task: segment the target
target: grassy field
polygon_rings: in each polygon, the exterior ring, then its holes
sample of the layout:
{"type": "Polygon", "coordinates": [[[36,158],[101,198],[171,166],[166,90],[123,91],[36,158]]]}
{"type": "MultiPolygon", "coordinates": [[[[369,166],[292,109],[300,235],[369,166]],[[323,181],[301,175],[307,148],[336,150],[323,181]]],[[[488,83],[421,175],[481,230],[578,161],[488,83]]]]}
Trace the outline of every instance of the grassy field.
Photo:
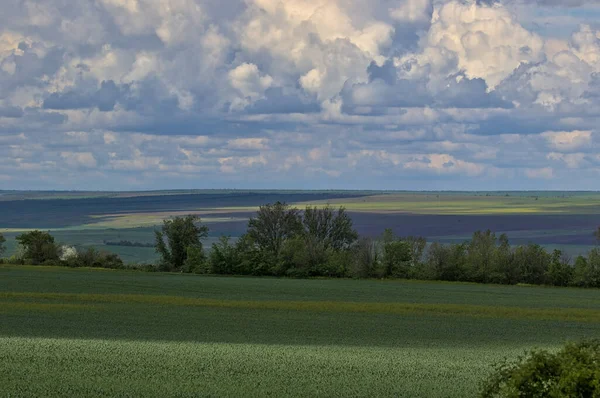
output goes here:
{"type": "Polygon", "coordinates": [[[488,193],[484,194],[466,193],[446,193],[424,192],[422,193],[396,193],[349,198],[314,201],[313,204],[322,204],[329,203],[346,207],[349,211],[364,212],[402,212],[414,214],[455,215],[509,215],[532,214],[600,214],[600,193],[557,193],[553,194],[532,192],[526,193],[488,193]]]}
{"type": "Polygon", "coordinates": [[[340,396],[475,397],[478,385],[498,359],[513,358],[532,347],[554,348],[566,341],[600,334],[600,294],[592,290],[395,281],[305,280],[206,277],[190,275],[0,265],[0,396],[21,396],[340,396]]]}

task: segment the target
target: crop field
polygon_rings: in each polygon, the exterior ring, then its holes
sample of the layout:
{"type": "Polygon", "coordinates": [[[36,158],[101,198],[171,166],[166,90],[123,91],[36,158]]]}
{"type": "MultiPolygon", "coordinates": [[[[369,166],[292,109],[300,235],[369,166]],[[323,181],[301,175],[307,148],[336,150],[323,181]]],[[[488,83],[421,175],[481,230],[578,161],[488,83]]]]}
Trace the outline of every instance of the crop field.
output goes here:
{"type": "Polygon", "coordinates": [[[560,193],[536,192],[486,193],[466,193],[421,192],[419,193],[390,193],[382,195],[366,195],[361,197],[347,198],[339,198],[312,202],[316,204],[329,203],[346,207],[349,211],[366,212],[395,212],[416,214],[459,215],[554,214],[600,214],[600,193],[576,193],[566,192],[560,193]]]}
{"type": "Polygon", "coordinates": [[[0,266],[0,395],[9,396],[339,396],[475,397],[480,382],[488,375],[494,363],[506,357],[513,358],[534,347],[553,349],[567,340],[600,335],[600,296],[596,290],[372,280],[302,280],[259,278],[231,278],[190,275],[24,266],[0,266]]]}
{"type": "Polygon", "coordinates": [[[335,206],[342,205],[347,208],[359,233],[366,236],[378,236],[388,227],[400,236],[422,236],[431,241],[456,242],[464,240],[477,230],[492,230],[498,234],[506,233],[513,244],[539,243],[550,249],[558,248],[572,256],[586,253],[596,242],[592,233],[600,224],[600,193],[583,192],[443,192],[270,191],[163,191],[159,192],[122,192],[118,193],[82,192],[0,192],[0,230],[8,239],[8,256],[15,252],[14,236],[24,230],[35,229],[50,230],[59,242],[84,248],[93,247],[117,253],[127,262],[152,262],[157,259],[153,248],[106,246],[103,241],[126,240],[145,243],[154,241],[153,231],[165,218],[191,213],[200,215],[211,231],[205,246],[209,246],[221,235],[238,237],[245,232],[248,221],[259,205],[279,200],[294,204],[301,208],[308,204],[321,205],[329,203],[335,206]]]}

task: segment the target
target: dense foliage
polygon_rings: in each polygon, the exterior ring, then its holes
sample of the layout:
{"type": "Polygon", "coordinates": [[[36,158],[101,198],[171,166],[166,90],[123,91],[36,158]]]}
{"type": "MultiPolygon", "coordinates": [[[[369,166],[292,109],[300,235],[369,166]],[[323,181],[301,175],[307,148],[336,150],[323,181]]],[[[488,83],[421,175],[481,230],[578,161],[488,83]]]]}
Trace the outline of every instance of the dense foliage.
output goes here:
{"type": "Polygon", "coordinates": [[[481,396],[485,398],[550,397],[600,397],[600,341],[593,340],[568,344],[560,351],[556,353],[551,353],[544,351],[533,351],[528,356],[519,358],[515,363],[503,363],[497,367],[496,371],[484,385],[481,396]]]}
{"type": "Polygon", "coordinates": [[[61,253],[60,250],[60,246],[55,243],[55,239],[50,233],[36,230],[16,236],[17,241],[23,250],[22,258],[25,262],[33,264],[53,264],[58,262],[61,253]]]}
{"type": "Polygon", "coordinates": [[[223,274],[234,274],[308,277],[313,276],[368,278],[397,278],[507,284],[526,284],[589,287],[600,287],[600,249],[594,248],[587,257],[581,256],[573,262],[558,249],[550,253],[537,243],[512,248],[505,233],[497,237],[491,230],[475,232],[469,241],[455,244],[427,243],[423,237],[397,237],[391,230],[387,230],[377,239],[359,237],[352,227],[352,221],[343,208],[308,208],[302,212],[285,204],[277,203],[261,207],[256,217],[250,220],[248,232],[233,244],[229,238],[223,238],[213,246],[205,264],[196,264],[196,271],[223,274]]]}
{"type": "Polygon", "coordinates": [[[208,227],[200,224],[200,217],[193,215],[189,215],[184,217],[176,217],[172,219],[164,220],[161,231],[155,231],[156,251],[161,257],[159,268],[164,271],[176,271],[180,270],[185,266],[189,268],[187,261],[191,254],[202,257],[202,246],[201,239],[208,235],[208,227]]]}
{"type": "Polygon", "coordinates": [[[118,255],[102,251],[92,248],[87,248],[87,249],[79,252],[75,251],[72,255],[63,255],[61,259],[64,264],[70,267],[90,267],[103,268],[120,269],[124,268],[124,264],[118,255]]]}
{"type": "Polygon", "coordinates": [[[56,243],[54,238],[49,232],[45,232],[34,230],[17,236],[16,239],[19,243],[19,253],[8,259],[9,263],[27,264],[36,265],[61,265],[71,267],[88,267],[120,269],[125,268],[125,264],[118,255],[93,248],[89,248],[79,251],[74,247],[66,246],[56,243]]]}
{"type": "Polygon", "coordinates": [[[1,257],[4,253],[6,249],[4,245],[6,241],[6,240],[2,233],[0,233],[0,255],[1,257]]]}

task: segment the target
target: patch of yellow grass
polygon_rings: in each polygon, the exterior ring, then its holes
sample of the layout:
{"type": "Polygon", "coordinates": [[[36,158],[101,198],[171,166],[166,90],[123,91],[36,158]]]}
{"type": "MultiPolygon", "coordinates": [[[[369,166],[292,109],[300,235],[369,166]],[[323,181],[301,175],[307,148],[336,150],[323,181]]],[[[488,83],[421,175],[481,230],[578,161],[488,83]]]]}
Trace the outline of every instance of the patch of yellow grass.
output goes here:
{"type": "Polygon", "coordinates": [[[1,292],[0,300],[53,300],[81,305],[104,303],[135,304],[145,304],[171,306],[204,307],[238,309],[327,312],[366,313],[406,315],[414,315],[419,314],[494,318],[528,320],[538,320],[588,322],[596,323],[600,321],[600,310],[564,308],[533,308],[452,304],[348,302],[318,301],[258,301],[224,300],[170,296],[137,295],[127,294],[79,294],[57,293],[33,293],[1,292]]]}
{"type": "Polygon", "coordinates": [[[326,201],[318,201],[299,204],[299,206],[310,205],[322,206],[329,203],[333,206],[344,206],[348,211],[365,212],[396,212],[401,213],[424,214],[460,215],[509,214],[549,214],[600,213],[600,201],[599,197],[584,198],[580,197],[541,197],[536,200],[534,197],[513,196],[509,197],[497,196],[441,195],[422,193],[412,194],[394,194],[378,195],[348,199],[337,199],[326,201]]]}
{"type": "Polygon", "coordinates": [[[19,302],[15,302],[5,301],[0,303],[0,313],[23,312],[31,311],[48,312],[55,312],[79,310],[88,310],[97,309],[98,307],[93,305],[87,304],[56,303],[19,302]]]}
{"type": "MultiPolygon", "coordinates": [[[[191,214],[200,216],[204,223],[212,223],[238,221],[246,220],[245,218],[235,217],[202,217],[209,212],[187,211],[182,211],[178,212],[158,212],[117,214],[93,215],[90,217],[99,221],[85,224],[81,227],[86,228],[104,229],[107,228],[125,228],[148,227],[159,225],[166,219],[177,216],[183,216],[191,214]]],[[[216,212],[210,212],[212,216],[216,212]]]]}

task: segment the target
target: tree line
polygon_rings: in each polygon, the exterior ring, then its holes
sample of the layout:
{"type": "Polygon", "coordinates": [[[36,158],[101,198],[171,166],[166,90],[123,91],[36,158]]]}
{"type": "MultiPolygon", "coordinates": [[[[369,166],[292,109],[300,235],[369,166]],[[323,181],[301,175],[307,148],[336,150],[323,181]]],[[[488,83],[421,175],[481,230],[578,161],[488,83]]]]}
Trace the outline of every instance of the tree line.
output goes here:
{"type": "Polygon", "coordinates": [[[105,240],[104,239],[103,244],[107,246],[113,246],[134,247],[138,247],[151,248],[155,247],[155,243],[148,243],[125,240],[115,241],[109,241],[105,240]]]}
{"type": "MultiPolygon", "coordinates": [[[[600,287],[600,248],[594,248],[585,256],[579,256],[573,261],[559,250],[549,251],[537,244],[511,246],[505,233],[499,236],[490,231],[476,231],[467,242],[448,244],[436,242],[428,244],[424,238],[411,236],[405,237],[396,236],[389,228],[376,238],[359,236],[344,208],[321,207],[307,207],[302,211],[285,203],[278,202],[260,207],[255,217],[249,219],[247,232],[235,241],[224,235],[206,251],[201,241],[208,236],[209,229],[198,216],[192,215],[164,220],[162,227],[155,231],[155,248],[160,257],[158,264],[143,266],[148,270],[233,275],[306,277],[375,278],[395,278],[505,284],[525,284],[588,287],[600,287]]],[[[127,267],[117,255],[91,249],[82,252],[56,244],[48,232],[33,231],[16,236],[21,248],[20,263],[121,268],[127,267]]],[[[0,256],[3,240],[0,236],[0,256]]]]}

